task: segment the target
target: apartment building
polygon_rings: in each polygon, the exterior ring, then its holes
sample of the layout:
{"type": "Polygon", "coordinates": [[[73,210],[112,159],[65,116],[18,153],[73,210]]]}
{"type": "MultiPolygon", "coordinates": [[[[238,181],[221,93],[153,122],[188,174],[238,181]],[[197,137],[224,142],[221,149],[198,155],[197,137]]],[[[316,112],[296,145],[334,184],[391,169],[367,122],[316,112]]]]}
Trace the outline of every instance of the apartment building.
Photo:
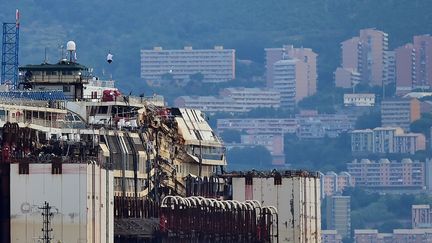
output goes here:
{"type": "Polygon", "coordinates": [[[322,198],[324,198],[328,196],[332,196],[336,194],[342,194],[342,193],[346,188],[355,186],[355,182],[353,177],[347,172],[341,172],[338,174],[332,171],[326,173],[325,174],[320,172],[321,184],[321,188],[322,198]]]}
{"type": "Polygon", "coordinates": [[[244,132],[250,134],[265,134],[282,135],[288,133],[295,134],[298,128],[298,124],[295,118],[281,118],[279,119],[275,118],[251,118],[247,119],[217,119],[217,128],[218,132],[222,132],[225,130],[235,130],[244,132]]]}
{"type": "Polygon", "coordinates": [[[412,227],[413,229],[418,228],[432,228],[432,211],[430,205],[426,204],[427,205],[412,205],[412,227]]]}
{"type": "Polygon", "coordinates": [[[342,243],[342,236],[335,230],[322,230],[321,233],[321,243],[342,243]]]}
{"type": "Polygon", "coordinates": [[[340,114],[318,114],[317,113],[308,115],[302,114],[298,115],[294,118],[274,118],[270,119],[266,118],[258,119],[217,119],[217,128],[219,132],[229,129],[232,129],[245,132],[249,134],[268,134],[279,135],[289,133],[295,134],[302,139],[311,139],[322,138],[326,136],[333,137],[337,137],[341,133],[349,131],[353,129],[354,125],[353,121],[346,115],[340,114]]]}
{"type": "Polygon", "coordinates": [[[342,114],[318,114],[309,116],[300,114],[301,115],[296,115],[296,117],[299,127],[297,131],[297,137],[303,139],[307,139],[322,138],[326,136],[331,137],[336,137],[340,134],[344,132],[349,132],[354,128],[354,124],[350,118],[346,115],[342,114]]]}
{"type": "Polygon", "coordinates": [[[195,50],[189,46],[181,50],[165,50],[160,47],[154,47],[153,50],[141,50],[141,78],[145,80],[149,83],[172,82],[174,80],[186,81],[190,80],[190,76],[199,73],[203,75],[203,82],[224,82],[235,79],[235,50],[231,49],[225,49],[221,46],[217,46],[213,49],[205,49],[195,50]],[[172,80],[164,80],[164,75],[168,75],[172,77],[172,80]]]}
{"type": "Polygon", "coordinates": [[[211,113],[217,112],[238,113],[248,112],[249,110],[243,105],[238,103],[233,99],[229,97],[225,97],[203,96],[180,96],[174,100],[175,107],[195,109],[211,113]]]}
{"type": "Polygon", "coordinates": [[[415,99],[403,98],[395,98],[391,99],[386,99],[381,102],[381,122],[383,127],[393,126],[393,127],[397,126],[402,128],[406,131],[409,131],[410,124],[416,120],[420,119],[421,115],[420,114],[420,104],[419,100],[415,99]]]}
{"type": "Polygon", "coordinates": [[[420,133],[404,133],[403,128],[393,127],[378,127],[374,129],[354,130],[350,132],[351,136],[351,149],[354,154],[362,154],[375,153],[384,154],[388,153],[411,154],[415,154],[417,151],[426,149],[426,140],[424,135],[420,133]]]}
{"type": "Polygon", "coordinates": [[[380,233],[375,229],[370,229],[354,230],[355,237],[354,238],[356,243],[372,243],[370,242],[377,243],[428,243],[432,242],[432,228],[425,229],[394,229],[392,233],[380,233]]]}
{"type": "Polygon", "coordinates": [[[273,88],[280,92],[281,100],[281,107],[289,109],[294,109],[299,101],[308,96],[307,71],[307,65],[303,62],[298,59],[291,59],[287,60],[281,60],[274,63],[273,68],[273,88]]]}
{"type": "Polygon", "coordinates": [[[371,29],[361,29],[359,36],[346,40],[341,43],[342,57],[342,63],[339,71],[336,72],[340,75],[335,75],[335,82],[337,86],[346,88],[351,87],[356,82],[352,82],[346,78],[348,73],[358,73],[360,78],[360,82],[373,86],[377,85],[381,86],[389,81],[394,75],[389,73],[394,69],[392,58],[388,58],[389,54],[391,57],[393,54],[388,52],[388,34],[382,31],[371,29]],[[342,75],[342,73],[344,69],[345,75],[342,75]]]}
{"type": "Polygon", "coordinates": [[[353,88],[353,90],[355,90],[355,86],[360,83],[361,79],[360,73],[358,73],[356,69],[348,68],[344,68],[338,67],[334,73],[335,83],[336,87],[347,88],[353,88]]]}
{"type": "Polygon", "coordinates": [[[375,106],[375,94],[367,93],[355,93],[353,94],[344,94],[344,106],[348,106],[365,107],[371,107],[375,106]]]}
{"type": "Polygon", "coordinates": [[[394,139],[394,153],[409,154],[415,154],[415,152],[421,150],[425,150],[426,148],[426,139],[424,135],[420,133],[408,133],[404,134],[400,134],[395,136],[394,139]]]}
{"type": "Polygon", "coordinates": [[[356,243],[394,243],[393,238],[393,234],[389,233],[379,233],[378,230],[374,229],[357,229],[355,230],[354,231],[354,238],[356,243]]]}
{"type": "Polygon", "coordinates": [[[414,89],[428,89],[432,87],[432,36],[428,35],[413,36],[413,43],[409,43],[396,49],[395,61],[396,63],[396,77],[397,91],[400,93],[406,93],[414,89]]]}
{"type": "Polygon", "coordinates": [[[291,45],[285,45],[281,48],[265,48],[265,59],[266,75],[267,87],[273,87],[274,81],[274,64],[279,61],[282,60],[297,59],[306,64],[306,68],[307,92],[308,96],[316,93],[317,77],[317,54],[313,52],[313,50],[309,48],[295,48],[291,45]]]}
{"type": "Polygon", "coordinates": [[[216,112],[227,112],[231,113],[246,112],[256,108],[280,108],[280,92],[271,89],[253,88],[226,88],[220,92],[220,96],[217,97],[213,96],[181,96],[174,100],[174,106],[179,107],[197,109],[207,112],[213,113],[216,112]]]}
{"type": "Polygon", "coordinates": [[[422,35],[418,36],[414,36],[413,40],[413,44],[415,52],[415,68],[416,66],[415,73],[416,73],[415,78],[415,87],[426,88],[430,88],[432,85],[432,36],[428,35],[422,35]]]}
{"type": "Polygon", "coordinates": [[[334,230],[344,238],[346,237],[350,238],[351,234],[351,218],[350,202],[351,196],[330,196],[326,198],[327,202],[327,229],[334,230]]]}
{"type": "Polygon", "coordinates": [[[238,104],[240,104],[249,110],[256,108],[279,108],[281,101],[280,92],[276,90],[267,88],[249,88],[239,87],[237,88],[226,88],[220,91],[220,96],[224,98],[230,98],[234,100],[238,104]]]}
{"type": "Polygon", "coordinates": [[[392,162],[387,159],[380,159],[379,161],[375,161],[367,159],[358,160],[356,159],[347,165],[348,172],[355,179],[355,186],[379,189],[422,189],[425,185],[425,162],[413,161],[410,159],[404,159],[400,162],[392,161],[392,162]]]}
{"type": "Polygon", "coordinates": [[[406,44],[406,45],[399,47],[395,49],[396,74],[396,91],[398,94],[402,94],[406,93],[411,92],[415,83],[416,77],[415,79],[416,74],[415,69],[415,50],[413,44],[406,44]]]}

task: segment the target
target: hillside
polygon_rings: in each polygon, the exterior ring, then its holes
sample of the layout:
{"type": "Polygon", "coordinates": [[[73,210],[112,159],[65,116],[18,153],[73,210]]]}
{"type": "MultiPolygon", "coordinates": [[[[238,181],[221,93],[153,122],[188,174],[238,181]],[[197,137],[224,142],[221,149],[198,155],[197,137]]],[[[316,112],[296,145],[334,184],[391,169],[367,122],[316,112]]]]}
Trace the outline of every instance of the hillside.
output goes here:
{"type": "Polygon", "coordinates": [[[21,43],[20,64],[40,62],[44,59],[44,49],[47,48],[49,62],[55,62],[60,55],[59,44],[71,39],[77,42],[79,61],[95,68],[98,73],[112,74],[122,87],[129,89],[136,88],[139,83],[139,50],[159,45],[168,48],[180,48],[186,45],[192,45],[196,48],[208,48],[218,45],[237,49],[237,58],[254,60],[259,63],[263,62],[263,48],[288,44],[313,48],[319,55],[320,88],[330,86],[333,71],[339,62],[339,42],[357,34],[360,28],[375,27],[389,33],[389,41],[392,48],[411,40],[412,35],[430,33],[432,28],[432,1],[428,0],[275,0],[223,0],[215,1],[183,0],[179,1],[165,0],[154,1],[142,0],[131,0],[124,2],[109,0],[85,0],[63,1],[31,0],[33,1],[0,1],[0,22],[13,22],[15,7],[21,10],[21,43]],[[114,64],[107,65],[104,58],[109,50],[114,54],[114,64]]]}

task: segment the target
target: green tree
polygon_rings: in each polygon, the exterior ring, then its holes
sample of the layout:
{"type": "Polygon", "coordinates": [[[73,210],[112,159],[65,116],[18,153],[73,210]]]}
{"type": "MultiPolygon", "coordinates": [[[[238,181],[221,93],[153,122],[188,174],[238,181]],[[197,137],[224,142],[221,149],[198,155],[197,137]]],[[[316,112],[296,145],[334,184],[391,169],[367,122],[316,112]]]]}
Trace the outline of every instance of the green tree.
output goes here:
{"type": "Polygon", "coordinates": [[[272,158],[270,153],[265,147],[261,146],[252,146],[254,147],[234,148],[228,150],[227,155],[228,168],[232,170],[241,170],[262,169],[260,170],[267,169],[272,169],[272,158]]]}
{"type": "Polygon", "coordinates": [[[228,129],[228,130],[223,131],[220,135],[222,138],[224,142],[229,143],[240,143],[241,141],[241,132],[237,130],[232,129],[228,129]]]}
{"type": "Polygon", "coordinates": [[[410,124],[410,131],[423,134],[427,137],[429,136],[431,127],[432,127],[432,115],[428,113],[422,113],[421,116],[421,118],[415,121],[410,124]]]}
{"type": "Polygon", "coordinates": [[[364,114],[358,117],[355,124],[355,128],[358,129],[371,129],[382,126],[381,125],[381,112],[379,111],[372,111],[372,112],[364,114]]]}
{"type": "Polygon", "coordinates": [[[204,75],[200,72],[195,73],[190,75],[190,80],[192,80],[198,82],[202,82],[204,79],[204,75]]]}

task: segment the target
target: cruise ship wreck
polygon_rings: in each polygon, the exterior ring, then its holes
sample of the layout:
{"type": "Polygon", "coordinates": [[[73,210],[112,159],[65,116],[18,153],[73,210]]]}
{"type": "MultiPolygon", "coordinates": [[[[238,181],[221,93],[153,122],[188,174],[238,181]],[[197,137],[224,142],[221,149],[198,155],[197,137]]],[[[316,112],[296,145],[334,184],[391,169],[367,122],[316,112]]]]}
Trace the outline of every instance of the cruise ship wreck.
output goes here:
{"type": "MultiPolygon", "coordinates": [[[[265,191],[279,190],[283,178],[288,188],[300,187],[316,189],[307,194],[300,189],[289,194],[300,198],[294,208],[293,199],[281,197],[282,202],[292,202],[291,218],[278,217],[277,208],[261,205],[265,200],[255,200],[258,193],[253,194],[251,174],[226,174],[224,170],[226,165],[225,148],[221,140],[210,127],[204,114],[198,110],[167,107],[162,97],[154,95],[149,97],[125,95],[115,88],[113,81],[102,81],[92,75],[88,68],[74,61],[75,43],[69,41],[67,47],[71,58],[62,60],[55,64],[26,65],[19,68],[20,74],[19,85],[9,91],[5,86],[0,93],[0,242],[150,242],[156,238],[164,242],[283,242],[288,227],[311,234],[307,236],[300,233],[289,242],[319,242],[320,228],[316,226],[321,218],[316,213],[311,215],[302,213],[306,205],[319,205],[319,178],[316,174],[300,173],[287,173],[283,176],[277,172],[263,175],[275,182],[265,191]],[[243,202],[231,200],[233,191],[238,192],[243,202]],[[314,231],[303,229],[307,222],[314,222],[314,231]],[[234,191],[232,181],[240,181],[234,191]],[[246,178],[246,183],[233,178],[246,178]]],[[[278,197],[271,202],[280,202],[278,197]]]]}

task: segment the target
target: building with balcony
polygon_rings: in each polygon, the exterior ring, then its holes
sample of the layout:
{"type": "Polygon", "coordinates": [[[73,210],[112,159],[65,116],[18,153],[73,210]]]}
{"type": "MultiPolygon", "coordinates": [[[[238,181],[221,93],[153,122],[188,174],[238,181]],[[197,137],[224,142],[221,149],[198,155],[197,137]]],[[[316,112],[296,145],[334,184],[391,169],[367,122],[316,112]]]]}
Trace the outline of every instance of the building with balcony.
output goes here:
{"type": "Polygon", "coordinates": [[[416,120],[420,119],[420,104],[419,100],[415,99],[403,98],[396,98],[392,99],[386,99],[381,102],[381,122],[383,127],[393,126],[393,127],[397,126],[402,128],[406,131],[409,131],[410,124],[416,120]]]}
{"type": "Polygon", "coordinates": [[[351,232],[351,218],[350,202],[351,196],[330,196],[326,198],[327,202],[327,229],[334,230],[344,238],[346,237],[350,238],[351,232]]]}
{"type": "Polygon", "coordinates": [[[306,65],[305,71],[306,73],[306,80],[307,96],[313,95],[316,91],[317,79],[317,55],[312,49],[308,48],[295,48],[291,45],[285,45],[281,48],[265,48],[265,55],[266,79],[268,87],[274,87],[274,78],[275,80],[274,71],[274,64],[279,61],[282,60],[297,59],[301,62],[306,65]]]}
{"type": "Polygon", "coordinates": [[[326,173],[325,174],[320,172],[321,184],[321,188],[322,198],[324,198],[328,196],[332,196],[338,194],[342,194],[342,193],[346,188],[355,186],[355,182],[353,177],[347,172],[341,172],[338,174],[332,171],[326,173]]]}
{"type": "Polygon", "coordinates": [[[418,228],[432,228],[432,211],[430,205],[426,204],[424,205],[412,205],[412,227],[413,229],[418,228]]]}
{"type": "Polygon", "coordinates": [[[210,113],[217,112],[224,112],[233,113],[246,112],[250,110],[242,105],[237,103],[236,101],[231,98],[227,97],[203,96],[181,96],[175,99],[174,104],[176,107],[185,108],[195,109],[210,113]]]}
{"type": "Polygon", "coordinates": [[[321,233],[321,243],[342,243],[342,236],[335,230],[322,230],[321,233]]]}
{"type": "Polygon", "coordinates": [[[389,233],[379,233],[378,230],[374,229],[358,229],[354,230],[354,238],[356,243],[393,243],[393,234],[389,233]]]}
{"type": "Polygon", "coordinates": [[[394,64],[388,56],[393,54],[388,52],[388,33],[374,29],[361,29],[359,36],[346,40],[341,43],[342,57],[341,69],[335,73],[336,83],[338,87],[348,88],[356,84],[347,79],[349,71],[358,73],[360,78],[360,82],[373,86],[377,85],[380,86],[390,81],[387,80],[393,76],[388,72],[392,70],[392,62],[394,64]],[[341,75],[344,69],[345,75],[341,75]]]}
{"type": "Polygon", "coordinates": [[[266,88],[249,88],[240,87],[236,88],[226,88],[220,91],[220,96],[225,98],[229,98],[233,99],[236,103],[240,104],[246,108],[250,110],[256,108],[279,108],[281,100],[280,98],[280,94],[277,90],[266,88]]]}
{"type": "Polygon", "coordinates": [[[280,93],[275,90],[263,88],[246,88],[240,87],[238,88],[229,88],[223,89],[218,97],[214,96],[181,96],[174,100],[174,105],[178,107],[198,109],[207,112],[228,112],[232,113],[243,112],[248,112],[253,109],[260,108],[280,108],[280,93]]]}
{"type": "Polygon", "coordinates": [[[287,60],[281,60],[274,63],[273,68],[273,88],[280,91],[281,101],[281,108],[294,109],[299,101],[308,96],[307,71],[307,65],[303,62],[298,59],[291,59],[287,60]]]}
{"type": "Polygon", "coordinates": [[[369,93],[361,93],[363,94],[358,93],[356,94],[344,94],[344,106],[372,107],[375,106],[375,94],[369,93]]]}
{"type": "Polygon", "coordinates": [[[413,161],[410,159],[404,159],[399,162],[395,161],[390,161],[387,159],[381,159],[377,161],[366,159],[358,160],[356,159],[347,165],[348,172],[354,178],[356,187],[363,187],[375,189],[424,189],[425,185],[425,162],[413,161]]]}
{"type": "Polygon", "coordinates": [[[217,119],[217,128],[218,132],[222,132],[226,130],[235,130],[247,133],[248,134],[261,134],[278,135],[282,135],[288,133],[295,134],[298,128],[298,124],[295,118],[279,118],[281,119],[273,118],[255,118],[241,119],[235,118],[237,119],[217,119]]]}
{"type": "Polygon", "coordinates": [[[371,153],[384,154],[388,153],[409,154],[415,154],[417,151],[426,149],[426,140],[424,135],[420,133],[404,133],[403,129],[396,127],[378,127],[374,129],[354,130],[350,132],[351,136],[351,149],[354,154],[367,154],[371,153]]]}
{"type": "Polygon", "coordinates": [[[360,83],[360,73],[358,73],[356,69],[348,68],[344,68],[338,67],[334,73],[335,83],[336,87],[347,88],[353,88],[353,91],[355,91],[355,86],[360,83]]]}
{"type": "Polygon", "coordinates": [[[195,50],[189,46],[181,50],[165,50],[160,47],[154,47],[153,50],[141,50],[141,78],[145,80],[149,83],[171,82],[175,80],[188,81],[191,79],[191,75],[198,74],[202,74],[202,82],[225,82],[235,79],[235,50],[231,49],[225,49],[221,46],[217,46],[213,49],[205,49],[195,50]],[[170,76],[169,80],[164,80],[164,75],[170,76]]]}
{"type": "Polygon", "coordinates": [[[396,74],[396,91],[398,94],[402,94],[411,92],[415,83],[416,78],[415,77],[416,74],[415,69],[415,50],[413,44],[406,44],[406,45],[399,47],[395,49],[396,74]]]}

